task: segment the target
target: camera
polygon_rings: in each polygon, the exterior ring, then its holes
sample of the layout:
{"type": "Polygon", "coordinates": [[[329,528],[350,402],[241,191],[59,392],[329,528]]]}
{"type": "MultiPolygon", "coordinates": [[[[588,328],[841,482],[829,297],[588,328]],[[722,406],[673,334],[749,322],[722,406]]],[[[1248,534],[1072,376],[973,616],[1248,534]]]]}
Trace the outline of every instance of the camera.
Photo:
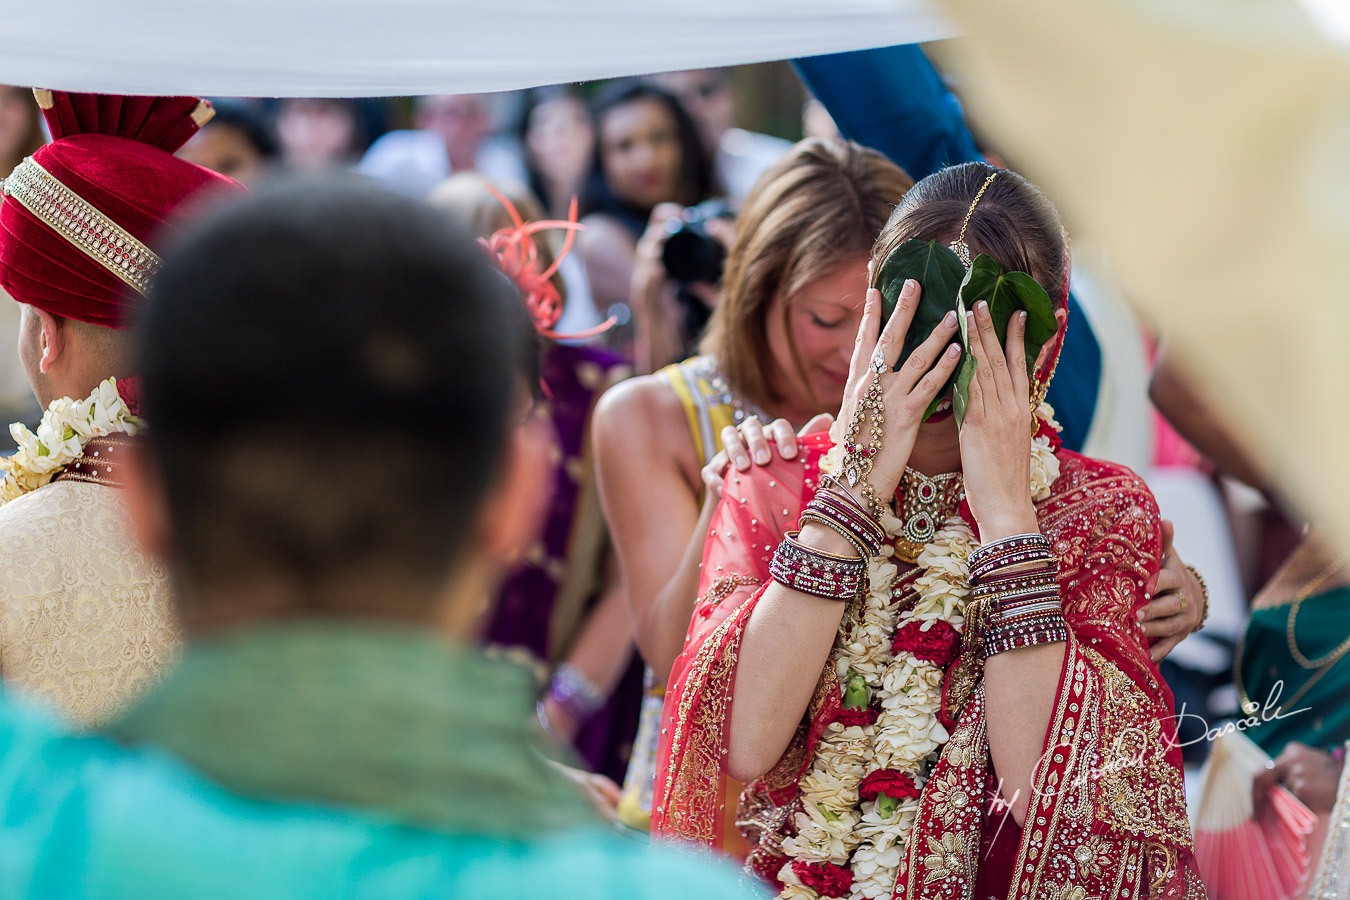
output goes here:
{"type": "Polygon", "coordinates": [[[662,253],[662,261],[669,278],[682,284],[701,283],[714,284],[720,280],[726,256],[726,248],[717,240],[708,234],[705,224],[710,220],[719,218],[732,219],[734,214],[725,199],[715,198],[685,209],[679,217],[673,217],[666,222],[668,234],[662,253]]]}

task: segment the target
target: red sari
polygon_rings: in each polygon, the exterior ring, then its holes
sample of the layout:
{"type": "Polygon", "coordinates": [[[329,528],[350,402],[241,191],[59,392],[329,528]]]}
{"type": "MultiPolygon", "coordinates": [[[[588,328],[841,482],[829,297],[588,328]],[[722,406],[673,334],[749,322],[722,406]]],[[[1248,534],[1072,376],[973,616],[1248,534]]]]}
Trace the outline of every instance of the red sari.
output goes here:
{"type": "MultiPolygon", "coordinates": [[[[1204,891],[1194,866],[1171,693],[1159,674],[1134,615],[1156,583],[1161,561],[1159,512],[1151,493],[1132,471],[1058,449],[1061,472],[1049,498],[1037,504],[1038,520],[1058,556],[1064,613],[1072,632],[1025,830],[999,809],[998,782],[989,756],[982,686],[975,689],[931,768],[893,896],[907,900],[1003,896],[1015,900],[1160,897],[1204,898],[1204,891]],[[996,798],[957,806],[951,797],[996,798]]],[[[727,719],[744,628],[770,578],[768,568],[776,545],[816,490],[820,461],[830,444],[825,434],[805,438],[800,456],[730,477],[705,547],[700,595],[683,652],[674,665],[667,693],[659,755],[653,828],[667,839],[719,849],[723,820],[727,719]]],[[[746,866],[773,883],[785,861],[780,842],[793,833],[798,789],[820,735],[841,710],[842,697],[832,664],[827,665],[801,724],[776,768],[744,790],[737,819],[752,846],[746,866]]]]}

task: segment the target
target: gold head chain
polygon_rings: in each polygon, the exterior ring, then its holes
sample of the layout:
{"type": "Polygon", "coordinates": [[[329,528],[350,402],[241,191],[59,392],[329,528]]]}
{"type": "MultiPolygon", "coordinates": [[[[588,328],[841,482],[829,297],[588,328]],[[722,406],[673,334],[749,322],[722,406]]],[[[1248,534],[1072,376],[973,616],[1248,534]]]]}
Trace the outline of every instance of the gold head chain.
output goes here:
{"type": "Polygon", "coordinates": [[[968,246],[964,239],[968,224],[975,209],[986,190],[998,174],[997,170],[990,173],[975,196],[965,216],[957,239],[948,246],[956,253],[964,266],[969,269],[972,263],[968,246]]]}

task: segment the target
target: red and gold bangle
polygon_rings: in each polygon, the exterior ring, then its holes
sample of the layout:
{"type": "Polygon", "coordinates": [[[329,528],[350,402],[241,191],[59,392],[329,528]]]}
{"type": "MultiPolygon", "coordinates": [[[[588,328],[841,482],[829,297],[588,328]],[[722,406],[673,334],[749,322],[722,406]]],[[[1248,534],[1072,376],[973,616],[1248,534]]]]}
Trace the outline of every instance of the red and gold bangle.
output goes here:
{"type": "Polygon", "coordinates": [[[1044,535],[1037,533],[1016,535],[983,545],[971,553],[968,564],[970,569],[972,580],[978,580],[1007,563],[1026,561],[1036,558],[1053,558],[1050,542],[1044,535]]]}
{"type": "Polygon", "coordinates": [[[866,559],[876,555],[879,551],[879,546],[875,549],[847,525],[820,514],[809,508],[800,513],[798,524],[800,529],[809,523],[819,524],[834,531],[847,541],[855,549],[859,558],[866,559]]]}
{"type": "Polygon", "coordinates": [[[866,588],[867,560],[861,557],[842,557],[802,545],[796,538],[798,532],[789,532],[780,544],[770,564],[770,573],[775,581],[790,589],[831,600],[849,601],[857,597],[866,588]]]}
{"type": "Polygon", "coordinates": [[[885,531],[863,506],[834,480],[830,478],[828,484],[818,491],[807,506],[807,510],[827,517],[848,528],[870,551],[869,555],[876,555],[885,539],[885,531]]]}
{"type": "Polygon", "coordinates": [[[1062,616],[1049,617],[1039,622],[1020,628],[1009,628],[997,627],[985,632],[983,644],[985,657],[989,658],[1003,652],[1050,643],[1068,641],[1069,633],[1067,625],[1062,616]]]}

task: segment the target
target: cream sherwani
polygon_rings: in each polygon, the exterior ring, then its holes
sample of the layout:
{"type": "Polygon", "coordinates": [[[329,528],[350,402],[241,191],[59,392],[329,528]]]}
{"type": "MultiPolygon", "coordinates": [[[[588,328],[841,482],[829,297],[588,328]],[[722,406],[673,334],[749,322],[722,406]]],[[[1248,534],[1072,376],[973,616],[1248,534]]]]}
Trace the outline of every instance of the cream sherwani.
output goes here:
{"type": "Polygon", "coordinates": [[[179,638],[170,613],[168,583],[163,568],[144,554],[132,539],[120,488],[103,484],[66,480],[53,482],[0,507],[0,670],[6,689],[49,706],[78,726],[92,727],[106,720],[151,685],[172,655],[179,638]]]}

